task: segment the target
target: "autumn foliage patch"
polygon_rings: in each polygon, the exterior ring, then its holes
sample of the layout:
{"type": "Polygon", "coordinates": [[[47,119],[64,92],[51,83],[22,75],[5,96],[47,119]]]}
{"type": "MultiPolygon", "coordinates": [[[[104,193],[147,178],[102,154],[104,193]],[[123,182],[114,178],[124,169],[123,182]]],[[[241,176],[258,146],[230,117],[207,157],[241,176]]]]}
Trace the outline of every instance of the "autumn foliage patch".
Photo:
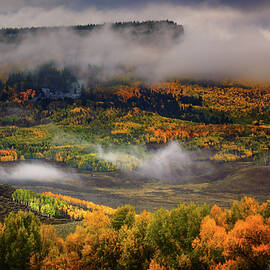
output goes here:
{"type": "MultiPolygon", "coordinates": [[[[44,225],[30,212],[11,213],[0,226],[0,255],[1,269],[17,269],[21,267],[25,269],[143,269],[148,270],[183,269],[213,269],[217,270],[226,269],[264,269],[269,270],[270,250],[270,201],[260,204],[252,198],[246,196],[239,202],[234,202],[231,208],[223,210],[215,204],[210,210],[208,205],[182,204],[173,210],[160,209],[153,213],[145,211],[137,215],[133,206],[128,205],[117,208],[110,216],[103,211],[107,208],[100,207],[86,213],[83,218],[83,224],[77,227],[75,232],[70,234],[64,239],[58,236],[53,226],[44,225]]],[[[88,207],[88,203],[93,207],[92,203],[65,196],[47,193],[40,197],[48,201],[51,195],[52,201],[56,199],[74,204],[88,207]]]]}

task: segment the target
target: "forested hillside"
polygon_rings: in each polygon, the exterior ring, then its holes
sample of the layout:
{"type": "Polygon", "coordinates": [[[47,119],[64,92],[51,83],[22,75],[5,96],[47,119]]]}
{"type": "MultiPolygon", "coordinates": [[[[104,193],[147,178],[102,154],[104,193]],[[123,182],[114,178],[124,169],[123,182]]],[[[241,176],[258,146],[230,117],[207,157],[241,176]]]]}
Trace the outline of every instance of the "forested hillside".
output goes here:
{"type": "Polygon", "coordinates": [[[82,83],[78,82],[76,70],[70,67],[60,68],[54,63],[48,63],[34,70],[2,73],[0,83],[0,122],[1,126],[0,135],[1,161],[10,161],[19,159],[42,158],[64,162],[70,166],[97,171],[111,171],[118,168],[115,164],[99,159],[94,145],[100,144],[105,147],[109,145],[131,144],[144,145],[162,144],[172,141],[179,141],[186,148],[193,148],[209,149],[213,152],[211,159],[219,161],[232,161],[242,159],[254,160],[262,164],[269,164],[270,108],[270,85],[240,81],[217,81],[177,79],[158,83],[149,83],[127,76],[119,77],[105,81],[96,80],[95,77],[89,77],[87,82],[82,83]]]}

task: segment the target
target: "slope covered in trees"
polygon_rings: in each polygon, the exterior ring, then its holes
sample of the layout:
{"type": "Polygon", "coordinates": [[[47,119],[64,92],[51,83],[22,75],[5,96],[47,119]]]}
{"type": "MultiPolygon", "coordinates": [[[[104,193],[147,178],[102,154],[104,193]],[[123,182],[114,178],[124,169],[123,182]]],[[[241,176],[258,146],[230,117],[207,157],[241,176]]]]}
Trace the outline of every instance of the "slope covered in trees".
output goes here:
{"type": "Polygon", "coordinates": [[[81,200],[68,196],[64,196],[60,194],[54,194],[50,192],[46,192],[42,194],[36,193],[29,190],[17,189],[12,195],[12,199],[17,202],[25,205],[29,208],[49,217],[58,217],[56,218],[67,217],[75,220],[79,220],[85,217],[89,211],[93,211],[100,210],[107,214],[111,214],[115,211],[108,207],[103,207],[87,201],[81,200]]]}
{"type": "MultiPolygon", "coordinates": [[[[45,214],[38,210],[42,210],[40,205],[40,209],[34,208],[36,207],[31,208],[30,204],[30,200],[28,204],[22,201],[18,201],[13,199],[14,196],[16,196],[14,192],[16,192],[14,187],[11,186],[7,184],[1,184],[0,187],[0,222],[3,222],[5,217],[7,217],[11,212],[26,211],[30,210],[34,212],[37,217],[41,220],[41,222],[48,224],[60,224],[70,222],[72,219],[68,216],[60,216],[56,217],[56,216],[53,217],[45,214]]],[[[30,192],[31,193],[28,189],[24,191],[25,194],[30,192]]],[[[32,201],[32,205],[37,202],[32,201]]],[[[43,209],[44,211],[44,207],[43,205],[43,209]]],[[[37,196],[40,197],[40,195],[37,196]]],[[[48,206],[47,209],[48,211],[48,206]]]]}
{"type": "Polygon", "coordinates": [[[90,80],[86,85],[81,87],[81,96],[76,98],[64,95],[71,92],[72,85],[78,85],[75,71],[71,68],[60,69],[53,63],[40,66],[37,70],[11,73],[0,80],[0,120],[1,130],[0,155],[1,161],[9,161],[28,158],[43,158],[64,162],[69,166],[82,168],[94,171],[112,171],[117,169],[116,165],[98,158],[95,148],[91,150],[90,144],[100,144],[104,145],[113,144],[138,144],[143,145],[167,143],[172,140],[180,141],[185,147],[209,149],[213,151],[212,159],[219,161],[230,161],[249,158],[268,163],[269,139],[269,130],[270,86],[266,85],[229,81],[220,82],[210,81],[177,80],[152,84],[140,82],[133,79],[121,78],[103,82],[95,82],[90,80]],[[57,91],[48,95],[46,91],[52,88],[57,91]]]}

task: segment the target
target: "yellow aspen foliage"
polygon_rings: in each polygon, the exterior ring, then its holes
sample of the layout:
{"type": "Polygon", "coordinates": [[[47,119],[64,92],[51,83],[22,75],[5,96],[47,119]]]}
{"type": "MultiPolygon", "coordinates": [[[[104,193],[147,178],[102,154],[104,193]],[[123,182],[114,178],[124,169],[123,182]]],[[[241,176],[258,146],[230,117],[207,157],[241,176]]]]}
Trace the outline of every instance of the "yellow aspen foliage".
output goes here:
{"type": "Polygon", "coordinates": [[[63,160],[62,153],[61,152],[57,152],[55,156],[55,161],[59,162],[63,162],[64,158],[63,160]]]}
{"type": "Polygon", "coordinates": [[[87,231],[93,233],[97,233],[101,230],[110,226],[110,218],[102,211],[95,211],[91,213],[88,213],[84,219],[84,226],[86,227],[87,231]]]}
{"type": "Polygon", "coordinates": [[[154,260],[152,260],[148,269],[149,270],[166,270],[166,268],[162,266],[161,266],[154,260]]]}

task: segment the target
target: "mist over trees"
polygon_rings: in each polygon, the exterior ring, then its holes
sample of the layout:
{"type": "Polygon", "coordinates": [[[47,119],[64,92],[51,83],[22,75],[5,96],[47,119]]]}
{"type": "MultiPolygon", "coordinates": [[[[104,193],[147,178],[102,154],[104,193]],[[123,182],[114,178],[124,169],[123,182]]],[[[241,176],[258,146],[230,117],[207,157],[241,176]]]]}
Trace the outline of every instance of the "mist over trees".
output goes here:
{"type": "Polygon", "coordinates": [[[4,28],[0,29],[0,42],[9,43],[13,43],[18,44],[26,38],[40,34],[45,33],[55,33],[63,31],[71,31],[76,34],[82,36],[87,35],[93,31],[97,32],[107,28],[110,28],[117,33],[124,34],[131,34],[135,42],[146,42],[154,45],[157,41],[161,42],[161,38],[168,37],[175,39],[179,38],[180,35],[184,33],[184,29],[182,25],[178,25],[178,24],[172,21],[167,20],[165,21],[147,21],[141,22],[137,21],[123,22],[118,22],[111,24],[99,24],[77,25],[73,26],[51,27],[42,27],[20,28],[4,28]]]}
{"type": "Polygon", "coordinates": [[[84,103],[88,100],[96,103],[102,102],[101,107],[106,108],[113,106],[125,110],[129,110],[136,107],[146,111],[156,112],[163,116],[198,122],[218,124],[235,122],[231,116],[218,111],[204,108],[198,108],[203,106],[201,96],[192,96],[183,94],[183,90],[176,96],[169,92],[164,91],[162,88],[151,89],[151,85],[139,81],[139,86],[135,78],[127,81],[116,79],[105,81],[100,81],[95,77],[89,77],[87,83],[80,86],[77,78],[78,76],[76,68],[66,67],[59,69],[56,63],[51,62],[42,65],[33,71],[24,71],[9,74],[7,80],[4,81],[0,80],[0,97],[3,102],[16,101],[20,103],[31,101],[36,102],[37,106],[41,104],[47,105],[54,100],[63,100],[66,93],[70,91],[73,85],[77,85],[81,88],[76,98],[81,97],[84,103]],[[47,89],[54,92],[46,95],[47,89]],[[102,88],[108,89],[103,92],[102,88]],[[41,103],[35,101],[42,101],[41,103]]]}

